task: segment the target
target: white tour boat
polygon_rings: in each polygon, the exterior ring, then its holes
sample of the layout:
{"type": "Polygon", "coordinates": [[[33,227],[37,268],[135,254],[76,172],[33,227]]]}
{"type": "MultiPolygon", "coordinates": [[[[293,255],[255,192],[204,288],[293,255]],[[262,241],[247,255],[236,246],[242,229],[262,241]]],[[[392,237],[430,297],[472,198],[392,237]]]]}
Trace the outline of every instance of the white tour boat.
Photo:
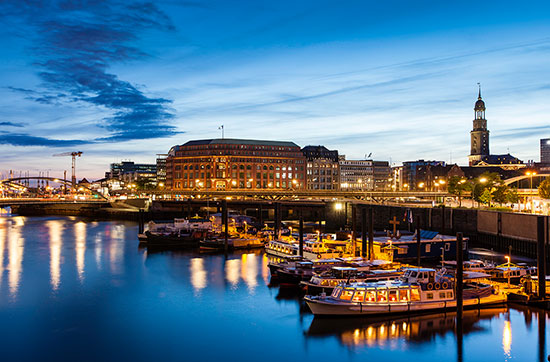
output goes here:
{"type": "MultiPolygon", "coordinates": [[[[342,284],[335,288],[330,296],[323,295],[317,296],[306,295],[305,300],[314,315],[365,315],[399,313],[407,313],[451,309],[456,308],[456,300],[454,284],[450,278],[438,275],[435,269],[427,268],[406,269],[401,279],[393,281],[383,281],[371,283],[360,283],[342,284]]],[[[463,304],[464,308],[473,307],[480,307],[495,304],[501,304],[506,302],[506,294],[495,294],[493,286],[472,282],[464,283],[463,304]]]]}

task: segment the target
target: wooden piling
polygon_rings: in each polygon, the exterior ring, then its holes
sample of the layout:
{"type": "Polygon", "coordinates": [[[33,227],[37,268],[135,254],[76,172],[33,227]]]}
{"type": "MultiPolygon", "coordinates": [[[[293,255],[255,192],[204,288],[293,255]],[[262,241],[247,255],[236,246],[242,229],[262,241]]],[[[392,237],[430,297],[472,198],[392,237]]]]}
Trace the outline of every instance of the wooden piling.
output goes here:
{"type": "Polygon", "coordinates": [[[456,259],[457,265],[455,282],[456,286],[457,313],[457,320],[461,322],[463,314],[463,235],[460,231],[457,235],[457,240],[456,251],[457,249],[456,259]]]}
{"type": "Polygon", "coordinates": [[[225,200],[222,200],[222,222],[224,226],[224,250],[227,254],[228,248],[228,226],[229,222],[228,217],[228,211],[227,200],[223,199],[225,200]]]}
{"type": "Polygon", "coordinates": [[[302,210],[300,210],[299,223],[299,253],[300,257],[303,257],[304,237],[303,239],[304,233],[304,226],[303,219],[302,210]]]}
{"type": "Polygon", "coordinates": [[[374,214],[372,206],[369,208],[368,215],[368,234],[369,232],[368,239],[368,251],[370,261],[374,260],[374,214]]]}
{"type": "Polygon", "coordinates": [[[364,258],[368,257],[367,256],[367,211],[365,207],[361,207],[361,219],[362,235],[362,239],[361,256],[364,258]]]}
{"type": "Polygon", "coordinates": [[[356,253],[356,246],[357,232],[356,217],[357,219],[356,211],[356,207],[353,203],[352,206],[352,213],[351,234],[352,244],[353,242],[354,257],[357,256],[356,253]]]}
{"type": "Polygon", "coordinates": [[[281,218],[281,214],[280,216],[281,210],[280,203],[276,202],[274,205],[274,239],[278,240],[280,236],[281,218]]]}
{"type": "Polygon", "coordinates": [[[537,216],[537,243],[538,247],[537,258],[538,288],[538,297],[542,300],[546,298],[546,264],[545,243],[546,239],[545,230],[545,224],[547,221],[547,216],[537,216]]]}
{"type": "Polygon", "coordinates": [[[421,239],[421,231],[420,216],[418,216],[417,219],[416,235],[417,243],[417,260],[416,264],[420,267],[421,263],[421,246],[422,248],[421,239]]]}
{"type": "Polygon", "coordinates": [[[139,210],[138,219],[139,224],[138,229],[138,233],[141,234],[144,232],[144,210],[140,208],[139,210]]]}

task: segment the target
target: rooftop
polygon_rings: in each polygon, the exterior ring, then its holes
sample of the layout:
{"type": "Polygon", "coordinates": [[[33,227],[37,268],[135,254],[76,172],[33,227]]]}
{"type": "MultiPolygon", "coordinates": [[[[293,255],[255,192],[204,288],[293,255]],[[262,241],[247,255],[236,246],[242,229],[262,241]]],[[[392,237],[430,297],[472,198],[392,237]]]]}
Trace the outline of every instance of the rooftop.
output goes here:
{"type": "Polygon", "coordinates": [[[267,146],[290,147],[300,147],[293,142],[287,141],[258,140],[244,139],[219,138],[217,139],[191,140],[182,145],[183,146],[209,145],[221,144],[236,145],[250,145],[267,146]]]}

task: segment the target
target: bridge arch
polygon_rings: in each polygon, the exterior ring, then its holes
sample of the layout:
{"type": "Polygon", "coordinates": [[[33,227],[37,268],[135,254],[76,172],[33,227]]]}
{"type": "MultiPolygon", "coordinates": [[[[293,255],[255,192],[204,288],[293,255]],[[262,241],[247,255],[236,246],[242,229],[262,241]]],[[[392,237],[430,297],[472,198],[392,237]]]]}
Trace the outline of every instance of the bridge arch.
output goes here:
{"type": "Polygon", "coordinates": [[[537,188],[543,180],[550,176],[550,174],[544,174],[538,174],[530,176],[524,175],[519,176],[505,180],[504,181],[505,184],[511,187],[521,189],[531,189],[531,181],[533,190],[537,188]]]}

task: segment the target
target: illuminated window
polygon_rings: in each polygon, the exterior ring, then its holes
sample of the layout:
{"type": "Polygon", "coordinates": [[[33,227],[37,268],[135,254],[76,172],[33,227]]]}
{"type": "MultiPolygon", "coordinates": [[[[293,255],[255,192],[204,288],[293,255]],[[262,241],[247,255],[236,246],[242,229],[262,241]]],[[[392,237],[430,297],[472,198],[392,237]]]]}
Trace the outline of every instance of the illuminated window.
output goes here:
{"type": "Polygon", "coordinates": [[[365,295],[365,291],[356,291],[354,296],[353,298],[353,302],[363,302],[364,300],[365,295]]]}
{"type": "Polygon", "coordinates": [[[386,302],[387,300],[387,291],[383,290],[385,291],[378,291],[377,294],[377,301],[380,302],[386,302]]]}
{"type": "Polygon", "coordinates": [[[398,301],[398,294],[397,296],[398,291],[396,290],[390,290],[388,294],[390,303],[391,302],[395,302],[398,301]]]}
{"type": "Polygon", "coordinates": [[[420,296],[418,288],[412,288],[410,291],[410,300],[413,301],[418,301],[420,300],[420,296]]]}
{"type": "Polygon", "coordinates": [[[429,300],[433,300],[433,293],[429,292],[431,293],[427,293],[427,299],[429,300]]]}
{"type": "Polygon", "coordinates": [[[366,296],[366,301],[371,302],[375,302],[376,300],[376,292],[373,290],[368,290],[366,296]]]}
{"type": "Polygon", "coordinates": [[[408,301],[408,290],[406,289],[402,289],[400,290],[399,291],[399,300],[402,301],[408,301]]]}
{"type": "Polygon", "coordinates": [[[344,290],[341,295],[340,298],[342,300],[351,300],[353,295],[353,290],[344,290]]]}

